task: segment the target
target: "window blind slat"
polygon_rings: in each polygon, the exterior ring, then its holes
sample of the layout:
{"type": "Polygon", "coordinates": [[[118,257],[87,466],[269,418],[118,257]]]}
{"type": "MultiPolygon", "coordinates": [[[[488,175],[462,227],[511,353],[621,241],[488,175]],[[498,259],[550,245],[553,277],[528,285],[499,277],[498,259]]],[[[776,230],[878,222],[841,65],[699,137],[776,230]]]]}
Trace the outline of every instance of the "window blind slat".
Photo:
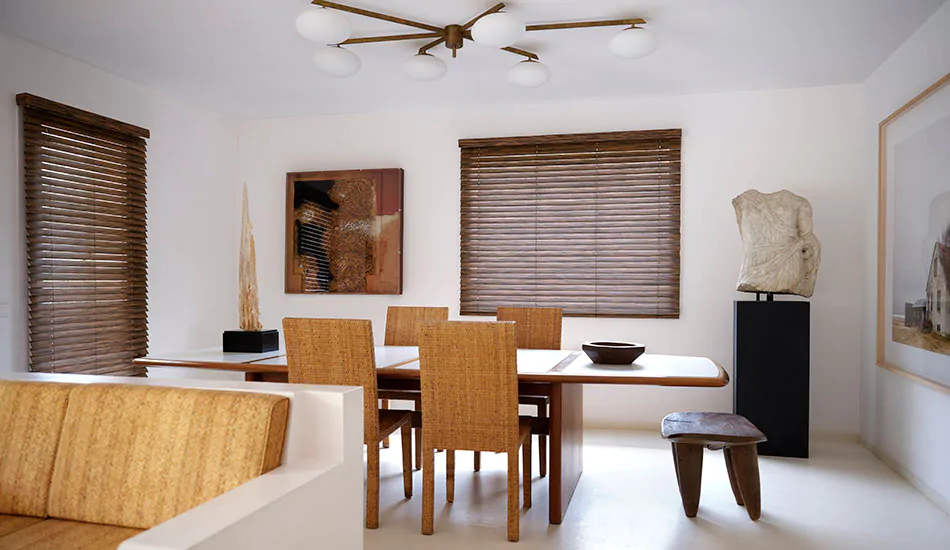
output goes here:
{"type": "Polygon", "coordinates": [[[146,130],[22,93],[16,100],[22,108],[29,306],[30,370],[43,372],[126,375],[145,375],[144,368],[133,366],[132,360],[148,353],[147,302],[146,130]]]}
{"type": "Polygon", "coordinates": [[[461,266],[460,303],[462,315],[494,314],[499,306],[561,307],[568,316],[645,317],[670,318],[679,317],[681,130],[647,131],[461,140],[461,266]]]}

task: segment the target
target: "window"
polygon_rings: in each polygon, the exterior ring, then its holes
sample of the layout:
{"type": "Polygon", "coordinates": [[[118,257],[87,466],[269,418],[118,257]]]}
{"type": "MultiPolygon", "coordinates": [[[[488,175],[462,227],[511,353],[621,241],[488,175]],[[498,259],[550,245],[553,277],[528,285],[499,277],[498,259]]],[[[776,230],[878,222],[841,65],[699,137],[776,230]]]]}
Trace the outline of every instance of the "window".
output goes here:
{"type": "Polygon", "coordinates": [[[25,191],[28,275],[30,370],[44,372],[126,375],[144,375],[144,369],[132,366],[132,359],[147,353],[146,204],[146,146],[147,130],[27,94],[19,94],[16,103],[22,107],[23,163],[25,191]]]}
{"type": "Polygon", "coordinates": [[[560,307],[569,316],[678,318],[679,314],[680,246],[680,164],[681,130],[667,130],[461,140],[461,315],[493,315],[499,306],[560,307]]]}

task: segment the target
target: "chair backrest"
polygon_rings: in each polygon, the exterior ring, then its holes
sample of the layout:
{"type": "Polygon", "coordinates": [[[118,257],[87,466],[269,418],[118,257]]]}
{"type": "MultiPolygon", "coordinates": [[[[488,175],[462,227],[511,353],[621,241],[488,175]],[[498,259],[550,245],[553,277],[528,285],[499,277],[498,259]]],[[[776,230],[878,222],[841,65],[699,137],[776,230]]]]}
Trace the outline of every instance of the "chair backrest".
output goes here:
{"type": "Polygon", "coordinates": [[[519,440],[517,357],[515,341],[515,328],[514,323],[445,321],[425,324],[420,332],[419,343],[421,371],[422,413],[424,420],[423,437],[427,447],[487,451],[517,451],[519,440]]]}
{"type": "Polygon", "coordinates": [[[293,383],[329,385],[362,386],[364,391],[364,442],[376,442],[379,431],[378,390],[371,320],[284,318],[283,324],[288,370],[288,382],[293,383]]]}
{"type": "Polygon", "coordinates": [[[389,306],[387,313],[385,339],[385,346],[417,346],[420,327],[427,322],[444,321],[448,320],[449,311],[447,307],[427,307],[389,306]]]}
{"type": "Polygon", "coordinates": [[[514,321],[517,328],[517,348],[522,349],[561,349],[562,312],[560,308],[499,307],[496,316],[498,321],[514,321]]]}

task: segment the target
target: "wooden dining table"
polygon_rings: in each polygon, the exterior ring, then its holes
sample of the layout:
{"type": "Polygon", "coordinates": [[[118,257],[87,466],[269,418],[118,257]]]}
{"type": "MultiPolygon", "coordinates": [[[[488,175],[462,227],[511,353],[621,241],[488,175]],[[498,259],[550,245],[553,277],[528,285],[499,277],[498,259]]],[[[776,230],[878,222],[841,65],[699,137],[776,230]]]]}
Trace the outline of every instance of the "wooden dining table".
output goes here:
{"type": "MultiPolygon", "coordinates": [[[[583,471],[583,384],[672,386],[717,388],[727,385],[730,379],[723,368],[710,359],[697,357],[643,354],[631,365],[601,365],[592,363],[584,353],[570,350],[526,350],[517,350],[517,364],[520,395],[550,396],[551,405],[548,419],[535,419],[532,424],[532,433],[549,435],[549,522],[556,525],[562,522],[583,471]]],[[[271,382],[287,382],[287,358],[279,351],[259,354],[225,353],[219,347],[200,350],[150,355],[135,360],[135,364],[148,368],[155,367],[190,368],[242,372],[248,381],[271,382]]],[[[418,390],[420,386],[420,369],[418,348],[409,346],[376,346],[375,355],[380,389],[418,390]]],[[[422,417],[416,412],[412,425],[421,427],[422,417]]]]}

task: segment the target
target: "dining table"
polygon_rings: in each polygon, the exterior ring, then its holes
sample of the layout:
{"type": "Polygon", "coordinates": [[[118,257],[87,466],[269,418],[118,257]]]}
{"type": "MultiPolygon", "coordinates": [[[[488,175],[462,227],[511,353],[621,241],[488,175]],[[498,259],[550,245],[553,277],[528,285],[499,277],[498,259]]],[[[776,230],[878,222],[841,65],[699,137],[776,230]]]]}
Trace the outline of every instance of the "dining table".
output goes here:
{"type": "MultiPolygon", "coordinates": [[[[587,384],[664,386],[718,388],[728,384],[729,376],[721,366],[708,358],[670,355],[643,354],[633,364],[621,365],[594,364],[583,352],[571,350],[551,350],[519,349],[516,354],[520,395],[548,396],[551,400],[548,419],[537,418],[532,420],[532,433],[549,435],[549,523],[560,524],[564,518],[583,471],[583,387],[587,384]]],[[[280,351],[260,353],[227,353],[218,348],[155,354],[136,359],[134,364],[150,368],[186,368],[241,372],[247,381],[266,382],[287,382],[287,357],[280,351]]],[[[420,386],[419,348],[412,346],[376,346],[375,353],[379,389],[418,390],[420,386]]],[[[421,414],[414,412],[413,427],[423,426],[421,414]]]]}

